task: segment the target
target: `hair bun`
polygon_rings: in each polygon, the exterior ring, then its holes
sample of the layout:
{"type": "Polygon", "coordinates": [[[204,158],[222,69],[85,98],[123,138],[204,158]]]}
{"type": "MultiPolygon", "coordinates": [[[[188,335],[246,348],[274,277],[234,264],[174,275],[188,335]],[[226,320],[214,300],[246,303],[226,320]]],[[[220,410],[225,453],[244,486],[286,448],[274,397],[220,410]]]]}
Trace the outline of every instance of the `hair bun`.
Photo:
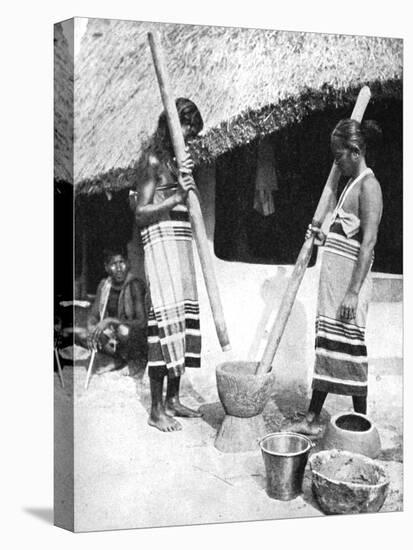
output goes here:
{"type": "Polygon", "coordinates": [[[363,134],[368,145],[377,145],[381,144],[383,136],[383,132],[377,122],[373,120],[366,120],[361,123],[361,130],[363,134]]]}

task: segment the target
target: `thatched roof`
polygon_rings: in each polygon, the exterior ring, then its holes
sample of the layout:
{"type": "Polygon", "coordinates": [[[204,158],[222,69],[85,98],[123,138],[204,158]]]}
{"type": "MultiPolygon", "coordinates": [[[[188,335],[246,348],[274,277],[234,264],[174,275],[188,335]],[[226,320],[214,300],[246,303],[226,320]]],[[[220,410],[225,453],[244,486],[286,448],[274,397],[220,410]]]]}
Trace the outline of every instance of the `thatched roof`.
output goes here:
{"type": "Polygon", "coordinates": [[[156,30],[160,33],[175,96],[191,97],[199,107],[206,123],[202,137],[195,145],[195,155],[199,161],[210,161],[234,147],[273,132],[285,125],[299,121],[312,111],[350,104],[362,84],[370,83],[374,94],[401,98],[402,58],[402,40],[396,39],[202,26],[91,19],[76,63],[75,96],[75,181],[78,191],[90,191],[128,187],[136,184],[138,162],[144,142],[155,129],[162,106],[147,39],[148,30],[156,30]]]}
{"type": "Polygon", "coordinates": [[[72,54],[69,50],[69,46],[62,29],[61,23],[54,25],[54,176],[55,180],[69,183],[73,183],[73,79],[73,61],[72,54]]]}

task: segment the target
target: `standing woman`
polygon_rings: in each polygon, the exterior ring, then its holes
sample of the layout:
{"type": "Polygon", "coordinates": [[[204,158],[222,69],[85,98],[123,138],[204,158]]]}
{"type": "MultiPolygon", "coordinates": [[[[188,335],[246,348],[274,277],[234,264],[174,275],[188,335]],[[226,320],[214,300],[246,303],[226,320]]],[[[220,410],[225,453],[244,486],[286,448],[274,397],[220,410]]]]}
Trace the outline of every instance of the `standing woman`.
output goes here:
{"type": "Polygon", "coordinates": [[[336,164],[343,175],[349,179],[334,209],[328,234],[324,235],[320,229],[310,225],[305,238],[310,237],[313,232],[316,236],[316,243],[324,246],[319,285],[316,325],[315,352],[316,356],[312,386],[313,392],[308,412],[304,421],[289,426],[291,430],[310,435],[317,435],[321,430],[318,420],[327,394],[332,393],[352,396],[354,411],[365,414],[367,410],[367,384],[368,372],[365,336],[367,312],[372,286],[370,271],[374,258],[374,251],[383,208],[380,184],[366,162],[366,148],[381,136],[381,131],[373,120],[360,123],[351,119],[343,119],[337,125],[331,134],[331,147],[336,164]]]}
{"type": "MultiPolygon", "coordinates": [[[[200,417],[201,413],[182,404],[179,397],[180,379],[186,367],[200,367],[201,337],[199,322],[199,309],[194,262],[192,234],[188,211],[185,204],[188,192],[196,189],[192,174],[193,162],[189,154],[179,172],[176,165],[165,113],[161,113],[157,130],[146,155],[145,177],[137,186],[135,213],[137,223],[141,230],[145,259],[145,267],[151,303],[148,318],[148,375],[150,379],[151,399],[151,408],[148,424],[162,431],[168,432],[182,429],[182,425],[172,417],[200,417]],[[163,389],[165,377],[167,381],[166,395],[164,400],[163,389]]],[[[197,106],[190,99],[178,98],[176,104],[185,142],[196,136],[203,129],[203,121],[197,106]]]]}

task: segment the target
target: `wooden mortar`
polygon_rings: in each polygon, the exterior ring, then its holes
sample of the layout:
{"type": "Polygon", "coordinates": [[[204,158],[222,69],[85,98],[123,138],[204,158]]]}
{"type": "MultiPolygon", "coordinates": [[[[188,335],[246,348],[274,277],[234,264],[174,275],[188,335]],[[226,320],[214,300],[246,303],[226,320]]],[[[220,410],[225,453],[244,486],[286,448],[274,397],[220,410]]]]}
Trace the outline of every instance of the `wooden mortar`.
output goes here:
{"type": "Polygon", "coordinates": [[[216,369],[216,374],[218,393],[226,414],[215,440],[215,447],[222,452],[241,452],[259,450],[258,443],[267,433],[262,413],[272,393],[274,382],[274,373],[270,372],[257,375],[255,372],[258,362],[232,361],[219,364],[216,369]]]}

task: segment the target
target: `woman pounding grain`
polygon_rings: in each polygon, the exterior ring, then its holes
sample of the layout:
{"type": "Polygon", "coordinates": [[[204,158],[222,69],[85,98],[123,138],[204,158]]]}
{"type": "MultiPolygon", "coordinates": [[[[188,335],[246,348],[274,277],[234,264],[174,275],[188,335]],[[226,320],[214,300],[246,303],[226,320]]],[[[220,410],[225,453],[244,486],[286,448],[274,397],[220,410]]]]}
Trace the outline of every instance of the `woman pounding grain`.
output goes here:
{"type": "MultiPolygon", "coordinates": [[[[188,191],[197,190],[191,173],[194,163],[188,154],[179,172],[174,161],[173,150],[165,113],[161,113],[157,130],[146,156],[145,177],[137,186],[135,209],[136,221],[141,230],[145,259],[145,267],[151,303],[148,318],[148,372],[151,394],[151,408],[148,424],[166,432],[181,430],[183,426],[173,417],[200,417],[201,413],[182,404],[179,397],[180,379],[186,367],[200,367],[201,339],[199,320],[199,309],[193,253],[192,234],[188,211],[185,204],[188,191]],[[164,400],[163,389],[165,377],[167,381],[166,395],[164,400]]],[[[185,142],[196,136],[203,129],[203,121],[197,106],[190,99],[178,98],[176,104],[185,142]]]]}
{"type": "Polygon", "coordinates": [[[332,216],[328,234],[324,235],[319,228],[310,225],[305,238],[310,237],[313,232],[316,236],[316,243],[324,246],[319,285],[315,346],[315,365],[312,386],[313,392],[306,419],[288,426],[289,430],[309,435],[320,434],[319,416],[328,393],[351,395],[355,412],[366,414],[367,408],[367,352],[365,342],[366,319],[371,290],[371,279],[370,274],[382,211],[382,195],[380,185],[366,162],[366,150],[368,145],[381,135],[381,131],[373,120],[360,123],[351,119],[343,119],[337,125],[331,134],[331,147],[336,164],[342,174],[349,179],[337,203],[332,216]]]}

